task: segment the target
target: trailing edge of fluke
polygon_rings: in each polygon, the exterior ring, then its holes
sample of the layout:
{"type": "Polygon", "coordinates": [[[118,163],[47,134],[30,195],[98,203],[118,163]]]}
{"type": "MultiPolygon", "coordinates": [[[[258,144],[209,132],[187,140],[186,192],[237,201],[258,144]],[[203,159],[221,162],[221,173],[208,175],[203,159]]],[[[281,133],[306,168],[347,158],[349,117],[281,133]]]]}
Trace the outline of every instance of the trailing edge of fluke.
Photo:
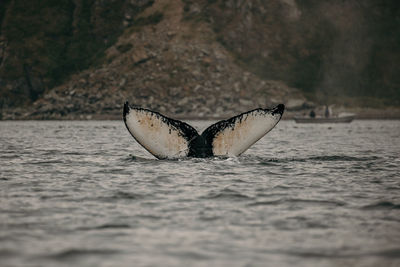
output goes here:
{"type": "Polygon", "coordinates": [[[197,131],[187,123],[177,120],[169,118],[157,112],[143,108],[131,106],[126,102],[123,109],[123,119],[128,130],[137,142],[141,145],[153,155],[159,159],[173,159],[185,157],[210,157],[214,156],[231,157],[238,156],[244,152],[252,145],[274,128],[281,118],[285,108],[282,103],[271,109],[264,109],[260,108],[248,111],[226,120],[222,120],[208,127],[199,135],[197,131]]]}

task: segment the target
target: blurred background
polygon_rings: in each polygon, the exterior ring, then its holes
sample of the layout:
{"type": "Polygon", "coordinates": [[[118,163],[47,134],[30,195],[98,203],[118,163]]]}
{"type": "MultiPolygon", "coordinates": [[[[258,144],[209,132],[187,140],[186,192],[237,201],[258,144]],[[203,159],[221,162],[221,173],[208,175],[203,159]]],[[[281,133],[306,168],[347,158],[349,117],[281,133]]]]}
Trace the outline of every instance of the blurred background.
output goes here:
{"type": "Polygon", "coordinates": [[[400,6],[397,0],[324,0],[78,0],[0,0],[0,119],[107,119],[120,118],[124,101],[180,118],[218,118],[232,115],[257,107],[268,107],[282,102],[287,105],[286,118],[298,114],[307,114],[311,109],[322,110],[324,105],[332,105],[334,110],[356,112],[359,118],[400,118],[400,6]]]}

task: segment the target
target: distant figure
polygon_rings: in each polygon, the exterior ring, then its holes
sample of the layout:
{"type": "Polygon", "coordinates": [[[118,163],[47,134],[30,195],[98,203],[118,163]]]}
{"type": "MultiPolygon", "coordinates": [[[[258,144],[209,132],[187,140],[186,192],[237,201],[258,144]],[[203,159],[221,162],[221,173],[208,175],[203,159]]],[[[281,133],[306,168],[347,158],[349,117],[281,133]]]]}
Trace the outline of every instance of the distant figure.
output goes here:
{"type": "Polygon", "coordinates": [[[330,112],[328,106],[328,104],[325,109],[325,116],[327,119],[330,115],[330,112]]]}
{"type": "Polygon", "coordinates": [[[316,114],[315,114],[314,110],[311,110],[310,114],[308,115],[312,118],[315,118],[316,114]]]}

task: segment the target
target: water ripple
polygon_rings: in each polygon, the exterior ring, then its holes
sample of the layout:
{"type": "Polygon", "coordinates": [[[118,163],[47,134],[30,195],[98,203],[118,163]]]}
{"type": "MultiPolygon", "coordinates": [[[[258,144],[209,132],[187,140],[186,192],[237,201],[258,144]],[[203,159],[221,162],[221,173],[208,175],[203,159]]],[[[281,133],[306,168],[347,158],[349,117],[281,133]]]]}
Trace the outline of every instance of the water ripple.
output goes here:
{"type": "Polygon", "coordinates": [[[366,210],[373,209],[400,209],[400,204],[396,204],[389,201],[380,201],[375,203],[366,205],[361,208],[364,209],[368,209],[366,210]]]}
{"type": "MultiPolygon", "coordinates": [[[[283,121],[272,131],[239,157],[229,158],[220,157],[201,159],[158,160],[137,144],[126,130],[122,121],[6,121],[0,121],[0,257],[2,266],[203,266],[301,266],[396,266],[400,265],[399,188],[399,143],[400,121],[355,121],[350,124],[336,125],[302,125],[289,121],[283,121]]],[[[202,130],[212,122],[193,122],[202,130]]]]}
{"type": "Polygon", "coordinates": [[[237,191],[228,188],[224,188],[224,189],[216,191],[214,190],[211,192],[204,196],[202,196],[202,198],[207,199],[212,199],[231,200],[236,200],[251,199],[253,198],[237,191]]]}
{"type": "Polygon", "coordinates": [[[319,206],[324,205],[333,206],[345,206],[346,204],[345,202],[334,200],[326,200],[310,199],[306,199],[286,198],[282,198],[280,199],[269,201],[259,201],[253,202],[248,204],[248,206],[257,206],[272,205],[293,204],[314,205],[319,206]]]}
{"type": "Polygon", "coordinates": [[[109,249],[86,249],[72,248],[49,255],[46,255],[43,257],[58,260],[69,260],[73,258],[79,257],[94,256],[98,255],[99,256],[104,256],[114,254],[119,252],[117,250],[109,249]]]}

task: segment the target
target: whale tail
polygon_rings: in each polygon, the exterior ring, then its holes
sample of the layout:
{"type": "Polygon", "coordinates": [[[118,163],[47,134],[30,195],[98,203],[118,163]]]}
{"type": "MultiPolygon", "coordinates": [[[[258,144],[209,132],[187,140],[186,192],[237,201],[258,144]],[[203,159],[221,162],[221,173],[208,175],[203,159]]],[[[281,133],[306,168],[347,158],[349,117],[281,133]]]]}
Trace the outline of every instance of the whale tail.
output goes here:
{"type": "Polygon", "coordinates": [[[260,108],[249,111],[233,117],[229,119],[220,121],[210,126],[199,135],[193,127],[186,123],[169,118],[157,112],[138,107],[131,107],[127,101],[123,109],[123,119],[128,130],[137,142],[152,154],[159,159],[187,157],[232,156],[238,156],[244,152],[252,145],[274,128],[281,118],[284,111],[284,105],[281,104],[271,109],[264,109],[260,108]]]}
{"type": "Polygon", "coordinates": [[[183,122],[169,118],[157,112],[138,107],[131,107],[127,101],[124,105],[123,114],[123,119],[128,130],[137,142],[152,154],[159,159],[168,158],[176,158],[188,156],[189,151],[189,142],[199,135],[196,130],[191,126],[183,122]]]}
{"type": "Polygon", "coordinates": [[[247,150],[251,146],[274,128],[276,124],[280,121],[284,111],[284,105],[281,104],[272,109],[264,109],[260,108],[249,111],[236,116],[229,119],[220,121],[207,128],[202,134],[207,143],[211,144],[213,153],[214,155],[223,156],[238,156],[247,150]]]}

